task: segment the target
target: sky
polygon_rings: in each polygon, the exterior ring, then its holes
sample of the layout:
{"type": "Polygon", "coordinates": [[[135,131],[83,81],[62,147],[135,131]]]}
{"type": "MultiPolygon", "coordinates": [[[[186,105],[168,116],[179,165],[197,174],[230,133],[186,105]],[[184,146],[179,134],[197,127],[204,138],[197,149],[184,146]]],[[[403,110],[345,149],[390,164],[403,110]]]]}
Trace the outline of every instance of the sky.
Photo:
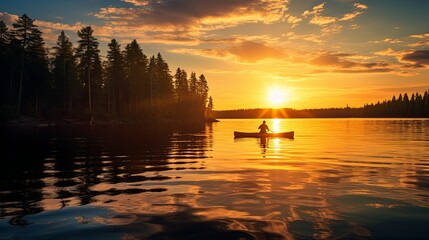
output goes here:
{"type": "Polygon", "coordinates": [[[59,33],[64,30],[76,47],[78,30],[89,25],[94,28],[94,35],[100,42],[101,56],[105,55],[108,42],[115,38],[123,47],[136,38],[147,57],[160,52],[169,65],[172,75],[179,66],[189,73],[204,74],[208,81],[215,110],[251,108],[293,108],[298,109],[340,107],[360,107],[367,103],[373,103],[397,96],[401,93],[424,93],[429,87],[429,1],[422,0],[237,0],[59,0],[0,0],[0,17],[9,27],[21,14],[28,14],[43,33],[47,48],[54,46],[59,33]]]}

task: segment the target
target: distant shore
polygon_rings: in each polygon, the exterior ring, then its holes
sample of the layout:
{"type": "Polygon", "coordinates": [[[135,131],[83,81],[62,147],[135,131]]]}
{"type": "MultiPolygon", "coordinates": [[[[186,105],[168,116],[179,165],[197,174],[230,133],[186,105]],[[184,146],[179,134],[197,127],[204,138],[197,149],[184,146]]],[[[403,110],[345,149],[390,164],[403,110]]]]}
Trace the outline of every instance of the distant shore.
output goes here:
{"type": "Polygon", "coordinates": [[[372,106],[365,106],[367,107],[353,108],[348,107],[344,108],[334,108],[312,109],[306,109],[298,110],[290,108],[273,109],[267,108],[246,109],[226,110],[221,110],[213,111],[213,117],[220,119],[228,119],[251,118],[325,118],[429,118],[429,108],[416,111],[411,108],[402,108],[376,109],[372,106]]]}

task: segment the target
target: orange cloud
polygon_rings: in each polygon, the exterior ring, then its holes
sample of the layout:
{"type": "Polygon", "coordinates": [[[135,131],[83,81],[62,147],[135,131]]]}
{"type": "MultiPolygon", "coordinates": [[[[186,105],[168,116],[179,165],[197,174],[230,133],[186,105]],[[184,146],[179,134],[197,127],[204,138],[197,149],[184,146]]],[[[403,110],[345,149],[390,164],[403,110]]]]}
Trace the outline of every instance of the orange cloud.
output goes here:
{"type": "Polygon", "coordinates": [[[360,3],[355,3],[354,5],[356,8],[364,10],[368,8],[369,7],[365,5],[360,3]]]}
{"type": "Polygon", "coordinates": [[[229,58],[233,57],[238,60],[236,61],[250,63],[255,63],[265,59],[281,59],[287,57],[287,54],[281,49],[273,47],[267,46],[265,43],[248,41],[244,41],[234,46],[225,48],[203,49],[179,49],[169,50],[172,52],[184,54],[189,54],[208,57],[223,58],[229,58]]]}
{"type": "Polygon", "coordinates": [[[385,62],[362,62],[352,61],[346,58],[350,57],[354,57],[354,55],[345,53],[339,53],[325,52],[320,55],[309,62],[309,63],[313,65],[322,66],[333,67],[332,71],[336,72],[345,73],[369,73],[384,72],[388,72],[393,71],[389,66],[389,64],[385,62]]]}
{"type": "Polygon", "coordinates": [[[298,23],[302,21],[302,19],[298,17],[293,16],[289,16],[287,19],[287,22],[290,23],[292,28],[296,27],[298,24],[298,23]]]}
{"type": "Polygon", "coordinates": [[[329,35],[336,34],[341,32],[343,28],[343,26],[338,24],[331,24],[328,26],[323,28],[322,30],[322,34],[325,35],[329,35]]]}
{"type": "Polygon", "coordinates": [[[322,43],[323,41],[320,35],[314,34],[305,34],[301,35],[297,34],[294,32],[289,32],[289,33],[282,35],[285,37],[290,40],[299,40],[299,41],[303,40],[314,43],[322,43]]]}
{"type": "Polygon", "coordinates": [[[131,3],[136,6],[145,6],[149,4],[149,0],[120,0],[124,2],[131,3]]]}
{"type": "Polygon", "coordinates": [[[239,45],[228,49],[229,53],[237,57],[239,61],[246,62],[256,62],[263,59],[270,58],[282,58],[286,56],[280,49],[267,46],[263,43],[251,42],[244,42],[239,45]]]}
{"type": "Polygon", "coordinates": [[[98,18],[107,20],[111,24],[117,26],[140,27],[144,27],[148,30],[157,31],[175,31],[179,30],[184,31],[204,31],[224,28],[234,26],[245,23],[252,23],[256,22],[271,23],[279,21],[283,21],[289,0],[282,0],[278,1],[270,0],[238,0],[234,1],[226,0],[211,1],[189,0],[165,1],[147,1],[125,0],[134,4],[133,8],[118,8],[114,7],[102,8],[99,13],[93,14],[98,18]]]}
{"type": "MultiPolygon", "coordinates": [[[[361,11],[367,9],[367,6],[359,3],[354,4],[354,7],[358,10],[348,13],[346,13],[340,18],[329,16],[323,16],[322,14],[325,9],[326,2],[323,3],[318,5],[314,6],[311,11],[307,10],[301,15],[305,18],[312,16],[312,17],[309,22],[310,23],[315,25],[324,26],[331,24],[334,24],[340,21],[349,21],[364,13],[365,12],[361,11]]],[[[340,28],[336,27],[336,30],[334,31],[325,30],[325,34],[328,33],[332,34],[341,32],[340,28]]]]}
{"type": "Polygon", "coordinates": [[[417,68],[424,68],[428,66],[429,66],[429,50],[418,50],[410,52],[409,52],[403,55],[401,58],[402,61],[411,63],[411,65],[406,65],[406,67],[417,68]]]}
{"type": "Polygon", "coordinates": [[[369,42],[372,43],[377,43],[375,44],[382,43],[389,43],[393,44],[402,43],[402,41],[398,39],[395,39],[387,38],[383,40],[371,41],[369,42]]]}
{"type": "Polygon", "coordinates": [[[362,14],[364,13],[360,11],[355,11],[351,13],[348,13],[344,14],[342,18],[338,20],[343,21],[348,21],[353,19],[362,14]]]}
{"type": "MultiPolygon", "coordinates": [[[[71,31],[76,32],[81,29],[85,25],[79,22],[76,23],[72,25],[68,24],[51,22],[47,21],[39,20],[35,20],[34,23],[39,29],[43,34],[43,37],[45,41],[49,45],[54,45],[56,42],[60,31],[71,31]]],[[[19,16],[17,15],[11,14],[4,12],[0,12],[0,17],[6,24],[10,26],[18,20],[19,16]]]]}
{"type": "Polygon", "coordinates": [[[6,12],[0,12],[0,19],[6,23],[7,25],[11,25],[12,23],[17,22],[15,21],[19,18],[18,17],[17,15],[10,14],[6,12]]]}
{"type": "Polygon", "coordinates": [[[429,33],[424,33],[426,34],[419,34],[411,35],[410,37],[414,38],[418,38],[422,39],[425,38],[429,38],[429,33]]]}
{"type": "Polygon", "coordinates": [[[415,43],[411,43],[406,46],[414,47],[418,47],[429,46],[429,40],[423,40],[425,41],[420,41],[415,43]]]}
{"type": "Polygon", "coordinates": [[[321,13],[324,9],[324,7],[326,3],[326,2],[319,4],[312,8],[312,11],[307,11],[309,10],[303,11],[305,12],[301,15],[305,17],[306,17],[310,15],[317,15],[321,13]]]}
{"type": "Polygon", "coordinates": [[[323,25],[321,26],[328,24],[336,22],[338,20],[334,17],[324,16],[314,16],[310,21],[310,23],[317,25],[323,25]]]}
{"type": "Polygon", "coordinates": [[[377,55],[386,56],[396,56],[400,55],[391,48],[387,48],[389,49],[379,51],[374,53],[377,55]]]}

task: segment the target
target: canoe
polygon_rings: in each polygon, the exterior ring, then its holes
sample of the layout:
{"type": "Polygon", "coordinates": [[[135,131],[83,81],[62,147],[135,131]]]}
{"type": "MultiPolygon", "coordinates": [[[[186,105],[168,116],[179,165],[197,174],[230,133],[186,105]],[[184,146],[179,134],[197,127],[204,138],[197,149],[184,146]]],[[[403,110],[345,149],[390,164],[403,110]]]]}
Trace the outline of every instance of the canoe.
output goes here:
{"type": "Polygon", "coordinates": [[[271,137],[275,137],[290,138],[294,138],[294,131],[286,132],[273,133],[271,132],[267,133],[251,132],[242,132],[234,131],[234,137],[237,138],[252,138],[271,137]]]}

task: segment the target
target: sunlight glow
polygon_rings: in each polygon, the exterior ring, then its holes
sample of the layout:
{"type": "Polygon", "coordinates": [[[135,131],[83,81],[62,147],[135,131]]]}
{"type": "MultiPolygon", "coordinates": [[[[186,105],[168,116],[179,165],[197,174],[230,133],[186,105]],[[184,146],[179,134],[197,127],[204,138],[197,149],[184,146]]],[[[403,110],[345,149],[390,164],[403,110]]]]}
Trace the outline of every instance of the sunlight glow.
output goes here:
{"type": "Polygon", "coordinates": [[[286,96],[284,92],[281,89],[275,88],[271,89],[270,89],[268,93],[268,99],[270,103],[274,106],[277,106],[282,103],[286,100],[286,96]]]}
{"type": "Polygon", "coordinates": [[[280,132],[280,119],[273,119],[272,122],[273,120],[272,125],[272,129],[270,129],[274,132],[280,132]]]}
{"type": "Polygon", "coordinates": [[[286,102],[290,100],[290,94],[289,90],[285,87],[283,87],[278,85],[274,85],[267,88],[267,99],[269,103],[270,106],[275,108],[278,107],[282,107],[282,105],[286,102]]]}

